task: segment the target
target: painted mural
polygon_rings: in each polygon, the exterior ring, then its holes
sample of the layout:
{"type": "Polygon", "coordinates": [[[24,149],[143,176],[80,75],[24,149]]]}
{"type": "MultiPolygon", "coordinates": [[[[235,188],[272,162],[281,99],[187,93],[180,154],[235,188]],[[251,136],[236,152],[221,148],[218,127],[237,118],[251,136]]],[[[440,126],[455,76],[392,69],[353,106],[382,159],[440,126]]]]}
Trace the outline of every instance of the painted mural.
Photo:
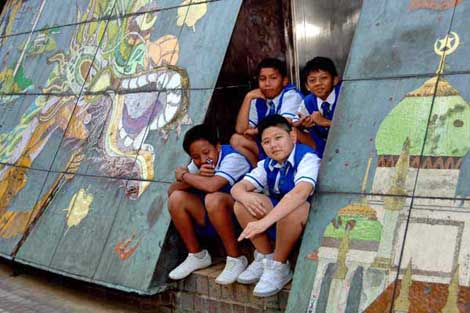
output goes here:
{"type": "Polygon", "coordinates": [[[470,35],[460,20],[469,13],[470,5],[465,1],[412,1],[400,3],[365,1],[351,53],[340,105],[335,118],[327,153],[324,158],[318,195],[304,237],[293,285],[287,312],[332,312],[394,312],[467,312],[470,305],[470,251],[466,243],[470,240],[470,174],[470,96],[466,87],[469,81],[465,56],[470,35]],[[375,58],[383,60],[372,69],[377,78],[371,79],[363,67],[370,67],[375,58]],[[307,288],[310,295],[307,300],[296,294],[307,288]],[[395,41],[391,46],[383,46],[393,37],[395,41]],[[362,45],[369,45],[371,53],[362,45]]]}
{"type": "Polygon", "coordinates": [[[76,276],[137,289],[147,289],[170,221],[163,210],[166,186],[172,178],[157,172],[159,167],[171,168],[187,160],[180,151],[180,132],[188,125],[202,120],[206,104],[214,87],[241,1],[222,1],[213,5],[201,0],[153,1],[76,0],[57,3],[46,0],[12,1],[7,3],[0,18],[0,116],[0,254],[38,266],[71,273],[76,276]],[[137,281],[136,275],[126,282],[127,277],[104,277],[110,274],[100,274],[100,262],[128,262],[139,253],[140,249],[145,260],[127,266],[127,272],[147,265],[145,280],[137,281]],[[73,268],[68,259],[78,257],[63,246],[65,240],[82,241],[88,236],[81,248],[90,249],[90,254],[81,256],[84,268],[73,268]],[[192,80],[206,82],[206,91],[191,91],[192,80]],[[122,210],[134,210],[135,217],[127,216],[127,221],[118,221],[122,210]],[[212,35],[219,40],[210,47],[205,39],[212,35]],[[157,164],[166,154],[174,164],[157,164]],[[199,66],[208,57],[213,64],[201,70],[199,66]],[[88,247],[90,239],[100,243],[94,250],[88,247]],[[37,251],[37,241],[45,241],[41,252],[37,251]],[[107,221],[100,222],[101,216],[110,216],[107,221]],[[50,234],[51,228],[57,229],[57,234],[50,234]]]}

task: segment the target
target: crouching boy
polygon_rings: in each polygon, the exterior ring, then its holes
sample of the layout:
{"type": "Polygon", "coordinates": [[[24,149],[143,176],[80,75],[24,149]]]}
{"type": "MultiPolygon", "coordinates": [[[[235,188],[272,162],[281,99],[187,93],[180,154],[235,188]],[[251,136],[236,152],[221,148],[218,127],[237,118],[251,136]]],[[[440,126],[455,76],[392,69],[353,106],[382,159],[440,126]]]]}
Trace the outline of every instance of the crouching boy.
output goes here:
{"type": "Polygon", "coordinates": [[[183,148],[190,156],[192,160],[188,167],[178,167],[175,172],[176,182],[170,186],[169,191],[168,207],[173,223],[181,236],[189,253],[184,262],[170,272],[169,277],[176,280],[184,278],[194,271],[211,265],[211,257],[208,251],[201,248],[197,235],[206,235],[214,231],[221,238],[227,254],[227,260],[225,268],[215,281],[220,284],[229,284],[234,282],[239,274],[245,269],[248,262],[244,256],[240,256],[235,233],[233,209],[234,201],[229,192],[231,187],[250,170],[250,165],[246,158],[236,151],[229,145],[220,145],[214,131],[205,125],[198,125],[189,130],[185,135],[183,143],[183,148]]]}
{"type": "Polygon", "coordinates": [[[231,192],[236,202],[234,208],[238,220],[244,229],[237,240],[250,239],[256,249],[254,260],[242,274],[236,279],[241,283],[251,283],[258,282],[254,289],[254,296],[265,297],[270,296],[280,291],[292,278],[292,273],[288,260],[289,255],[300,237],[307,219],[310,206],[310,199],[315,187],[320,160],[313,149],[303,144],[296,144],[296,133],[284,117],[277,115],[273,115],[265,118],[259,125],[259,133],[262,147],[268,157],[259,162],[255,168],[233,187],[231,192]],[[271,246],[270,237],[275,240],[275,248],[271,246]],[[265,189],[269,190],[269,197],[261,192],[265,189]]]}

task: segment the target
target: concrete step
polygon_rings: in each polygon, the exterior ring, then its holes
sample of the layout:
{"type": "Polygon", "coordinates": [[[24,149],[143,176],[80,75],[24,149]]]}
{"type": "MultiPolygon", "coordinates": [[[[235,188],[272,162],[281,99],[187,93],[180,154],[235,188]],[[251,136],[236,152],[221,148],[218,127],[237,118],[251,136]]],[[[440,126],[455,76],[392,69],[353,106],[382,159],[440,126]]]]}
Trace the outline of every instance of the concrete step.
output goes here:
{"type": "Polygon", "coordinates": [[[224,262],[220,262],[210,267],[195,272],[187,278],[178,283],[178,290],[176,293],[176,312],[183,313],[253,313],[257,312],[268,313],[275,313],[284,312],[286,307],[290,289],[290,283],[279,294],[266,298],[259,298],[252,295],[254,285],[246,285],[235,283],[227,286],[223,286],[215,283],[215,279],[223,269],[225,264],[224,262]]]}

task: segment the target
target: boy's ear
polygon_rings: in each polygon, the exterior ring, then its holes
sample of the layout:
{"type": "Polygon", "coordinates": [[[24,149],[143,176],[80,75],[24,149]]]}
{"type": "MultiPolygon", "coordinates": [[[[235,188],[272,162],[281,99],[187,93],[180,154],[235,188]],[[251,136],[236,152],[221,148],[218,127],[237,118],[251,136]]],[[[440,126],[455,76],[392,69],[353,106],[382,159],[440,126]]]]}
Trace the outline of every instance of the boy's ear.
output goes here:
{"type": "Polygon", "coordinates": [[[284,76],[282,81],[283,85],[284,86],[288,85],[289,81],[288,77],[286,76],[284,76]]]}
{"type": "Polygon", "coordinates": [[[296,143],[297,141],[297,132],[295,128],[293,127],[289,134],[290,134],[290,136],[293,142],[296,143]]]}
{"type": "Polygon", "coordinates": [[[336,86],[339,82],[339,76],[335,76],[333,80],[333,85],[336,86]]]}

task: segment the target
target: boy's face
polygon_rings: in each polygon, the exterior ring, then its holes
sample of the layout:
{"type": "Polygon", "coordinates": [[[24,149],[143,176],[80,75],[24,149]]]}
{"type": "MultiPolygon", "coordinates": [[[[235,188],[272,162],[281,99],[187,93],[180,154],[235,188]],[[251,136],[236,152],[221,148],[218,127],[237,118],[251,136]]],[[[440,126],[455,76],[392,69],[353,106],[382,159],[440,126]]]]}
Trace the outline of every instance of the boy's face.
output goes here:
{"type": "Polygon", "coordinates": [[[283,77],[277,69],[273,68],[261,68],[258,79],[259,87],[263,94],[269,99],[275,98],[276,96],[280,94],[285,85],[287,85],[288,81],[287,77],[283,77]]]}
{"type": "Polygon", "coordinates": [[[194,163],[199,168],[204,164],[210,164],[208,160],[212,160],[214,166],[217,164],[220,147],[220,143],[215,146],[210,143],[206,140],[200,139],[193,142],[189,147],[190,156],[194,163]]]}
{"type": "Polygon", "coordinates": [[[306,87],[309,91],[322,100],[326,100],[336,84],[338,83],[339,79],[337,76],[333,77],[329,72],[322,70],[317,70],[319,71],[310,72],[307,77],[306,83],[306,87]]]}
{"type": "Polygon", "coordinates": [[[289,132],[283,128],[275,126],[273,126],[265,129],[262,134],[261,139],[261,144],[267,156],[276,161],[282,163],[287,160],[289,156],[292,151],[296,141],[296,131],[291,131],[289,132]]]}

